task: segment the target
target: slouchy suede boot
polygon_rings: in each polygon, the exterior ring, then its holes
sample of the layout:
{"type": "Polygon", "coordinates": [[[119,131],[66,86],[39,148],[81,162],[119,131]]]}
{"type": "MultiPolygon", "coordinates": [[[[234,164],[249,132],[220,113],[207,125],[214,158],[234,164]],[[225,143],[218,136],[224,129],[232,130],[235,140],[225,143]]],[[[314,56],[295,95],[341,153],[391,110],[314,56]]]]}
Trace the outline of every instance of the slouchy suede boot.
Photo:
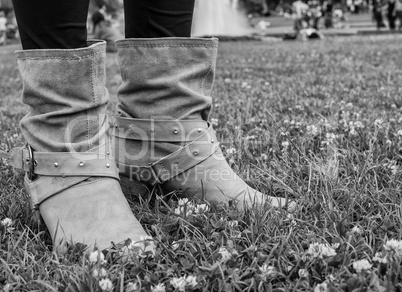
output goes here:
{"type": "Polygon", "coordinates": [[[267,200],[274,206],[285,206],[285,198],[269,197],[251,188],[233,172],[223,156],[214,132],[208,120],[212,102],[210,95],[214,78],[218,41],[215,37],[211,39],[189,38],[163,38],[159,39],[127,39],[116,42],[118,57],[123,81],[118,91],[118,102],[116,110],[116,123],[114,131],[117,163],[120,170],[120,175],[123,192],[131,195],[142,191],[140,183],[149,188],[157,183],[165,193],[180,189],[186,197],[196,196],[211,202],[220,203],[238,202],[237,206],[241,210],[245,205],[262,204],[267,200]]]}
{"type": "Polygon", "coordinates": [[[30,111],[21,121],[21,131],[27,143],[26,147],[12,149],[8,155],[10,164],[26,171],[25,186],[32,199],[33,206],[39,209],[42,217],[51,234],[55,248],[62,248],[67,241],[79,242],[101,250],[110,247],[112,242],[118,243],[129,238],[134,241],[140,240],[146,233],[133,214],[121,190],[116,163],[111,151],[108,134],[109,127],[106,111],[109,96],[105,86],[105,42],[92,42],[86,48],[66,50],[56,49],[28,50],[16,52],[19,68],[23,83],[22,101],[30,106],[30,111]]]}

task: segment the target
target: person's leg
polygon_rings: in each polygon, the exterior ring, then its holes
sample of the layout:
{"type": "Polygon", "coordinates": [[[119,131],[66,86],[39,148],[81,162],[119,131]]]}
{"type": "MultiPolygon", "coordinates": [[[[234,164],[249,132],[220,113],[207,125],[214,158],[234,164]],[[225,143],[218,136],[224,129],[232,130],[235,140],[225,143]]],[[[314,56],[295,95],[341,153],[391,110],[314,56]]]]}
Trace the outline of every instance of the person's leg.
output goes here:
{"type": "Polygon", "coordinates": [[[16,17],[22,26],[21,32],[24,49],[16,52],[21,79],[23,84],[22,101],[30,107],[29,113],[23,117],[20,124],[22,134],[28,145],[9,151],[9,164],[26,172],[25,185],[30,196],[34,207],[38,209],[52,237],[55,248],[69,240],[101,249],[109,248],[112,241],[117,243],[128,240],[139,241],[146,233],[133,214],[119,184],[119,177],[109,138],[109,122],[107,116],[107,107],[109,96],[105,84],[106,43],[101,41],[87,42],[85,24],[88,0],[32,0],[23,2],[16,0],[16,17]],[[64,3],[71,3],[83,9],[83,13],[64,3]],[[66,11],[60,11],[58,4],[66,11]],[[81,7],[81,1],[87,4],[81,7]],[[56,24],[57,15],[60,22],[56,24]],[[47,9],[52,6],[55,10],[47,9]]]}
{"type": "Polygon", "coordinates": [[[14,7],[23,49],[66,49],[86,47],[87,35],[86,26],[89,0],[28,0],[13,0],[14,7]]]}
{"type": "Polygon", "coordinates": [[[126,0],[126,39],[115,42],[123,81],[118,91],[119,102],[116,107],[115,142],[116,156],[123,192],[129,195],[137,194],[138,184],[143,184],[150,189],[157,183],[165,194],[181,190],[184,196],[202,198],[210,202],[227,203],[238,200],[240,208],[269,201],[273,206],[284,206],[286,199],[269,197],[249,187],[230,167],[223,156],[213,129],[208,120],[212,105],[211,91],[214,80],[218,42],[217,38],[191,38],[191,19],[194,2],[186,0],[140,0],[134,1],[126,0]]]}
{"type": "Polygon", "coordinates": [[[194,6],[195,0],[124,0],[125,22],[125,38],[148,38],[171,37],[190,37],[194,6]]]}

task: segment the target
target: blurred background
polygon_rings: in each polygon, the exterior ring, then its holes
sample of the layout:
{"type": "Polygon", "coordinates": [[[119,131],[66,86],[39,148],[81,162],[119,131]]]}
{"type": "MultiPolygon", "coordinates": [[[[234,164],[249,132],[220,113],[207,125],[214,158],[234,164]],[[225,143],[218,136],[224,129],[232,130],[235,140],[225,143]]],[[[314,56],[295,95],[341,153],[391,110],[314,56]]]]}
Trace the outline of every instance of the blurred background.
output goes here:
{"type": "MultiPolygon", "coordinates": [[[[220,37],[235,36],[249,36],[272,37],[283,39],[297,39],[306,40],[312,38],[322,38],[326,35],[335,35],[364,34],[390,32],[399,32],[402,27],[402,0],[196,0],[192,36],[216,36],[220,37]]],[[[124,36],[123,0],[91,0],[88,17],[88,27],[89,37],[104,39],[110,44],[109,50],[113,50],[113,41],[124,36]]],[[[0,23],[6,23],[6,30],[0,28],[0,44],[5,45],[18,39],[18,30],[13,11],[11,0],[0,0],[0,23]]]]}

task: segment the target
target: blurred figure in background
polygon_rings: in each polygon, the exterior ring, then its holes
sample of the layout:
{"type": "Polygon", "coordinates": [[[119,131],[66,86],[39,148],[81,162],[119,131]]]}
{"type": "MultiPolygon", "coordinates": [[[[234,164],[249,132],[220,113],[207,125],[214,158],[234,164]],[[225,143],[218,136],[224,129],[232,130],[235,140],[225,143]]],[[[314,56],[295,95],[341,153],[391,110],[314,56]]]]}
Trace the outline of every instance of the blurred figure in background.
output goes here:
{"type": "Polygon", "coordinates": [[[387,11],[387,17],[389,25],[389,29],[391,30],[395,30],[396,10],[395,12],[396,5],[395,0],[388,0],[387,11]]]}
{"type": "Polygon", "coordinates": [[[5,16],[5,12],[1,10],[0,13],[0,45],[5,45],[7,41],[7,36],[6,31],[7,33],[7,28],[6,23],[7,25],[7,20],[5,16]]]}
{"type": "Polygon", "coordinates": [[[383,16],[383,4],[381,0],[373,0],[373,4],[372,2],[373,8],[373,18],[376,23],[377,30],[379,30],[383,27],[385,27],[383,16]]]}
{"type": "Polygon", "coordinates": [[[93,34],[95,39],[99,39],[107,41],[107,49],[110,53],[116,51],[114,43],[117,40],[122,38],[122,34],[120,32],[118,28],[118,22],[114,21],[111,16],[107,12],[107,8],[106,4],[102,3],[97,7],[99,8],[92,16],[92,28],[93,34]]]}
{"type": "Polygon", "coordinates": [[[395,5],[395,20],[398,21],[398,29],[401,30],[402,28],[402,0],[396,0],[395,5]]]}

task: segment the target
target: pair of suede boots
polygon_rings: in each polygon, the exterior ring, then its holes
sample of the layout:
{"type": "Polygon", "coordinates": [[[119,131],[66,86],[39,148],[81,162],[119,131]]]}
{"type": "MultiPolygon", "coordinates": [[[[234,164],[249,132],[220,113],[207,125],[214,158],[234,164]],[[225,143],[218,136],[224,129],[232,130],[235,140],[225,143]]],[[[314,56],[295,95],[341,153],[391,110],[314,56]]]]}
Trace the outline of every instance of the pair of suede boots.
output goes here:
{"type": "Polygon", "coordinates": [[[210,202],[227,203],[233,200],[238,201],[239,208],[255,203],[261,204],[268,200],[275,206],[285,205],[285,199],[265,196],[251,188],[231,170],[223,156],[211,125],[207,122],[212,102],[210,95],[214,79],[218,39],[176,38],[155,39],[127,39],[116,42],[119,63],[123,81],[118,91],[118,102],[116,110],[115,123],[110,130],[107,112],[109,97],[105,84],[106,43],[99,41],[90,42],[86,48],[66,50],[52,49],[16,51],[19,68],[23,83],[22,101],[30,106],[30,111],[21,121],[21,131],[28,145],[12,149],[9,153],[9,164],[25,171],[25,186],[31,198],[34,207],[38,208],[56,247],[65,239],[83,243],[101,250],[108,248],[112,242],[118,243],[130,239],[134,242],[147,235],[131,210],[124,195],[136,195],[158,183],[164,193],[180,190],[186,195],[201,197],[210,202]]]}

